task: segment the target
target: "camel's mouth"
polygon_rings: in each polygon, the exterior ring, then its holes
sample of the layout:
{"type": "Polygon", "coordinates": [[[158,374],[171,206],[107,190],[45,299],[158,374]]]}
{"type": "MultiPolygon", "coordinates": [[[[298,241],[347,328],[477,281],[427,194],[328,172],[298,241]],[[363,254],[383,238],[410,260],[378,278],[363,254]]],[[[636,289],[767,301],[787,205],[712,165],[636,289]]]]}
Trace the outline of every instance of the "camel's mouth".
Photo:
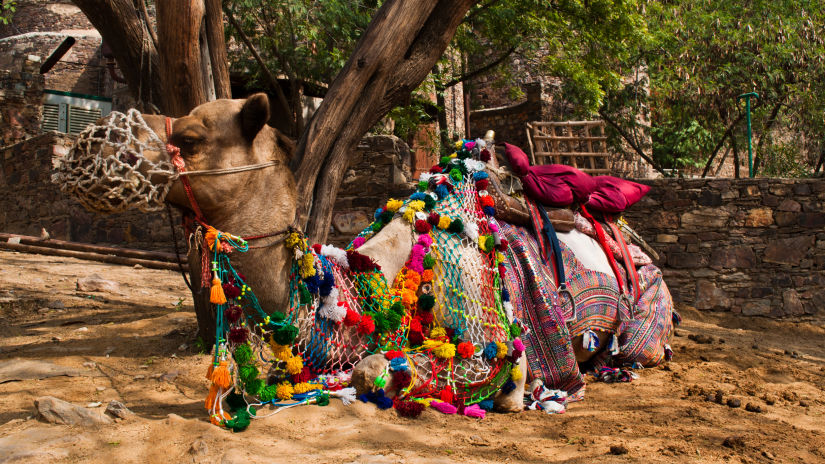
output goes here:
{"type": "Polygon", "coordinates": [[[66,156],[59,159],[52,180],[65,192],[73,195],[85,206],[92,210],[105,213],[121,212],[130,209],[138,209],[145,212],[163,209],[166,196],[177,177],[177,172],[168,158],[164,142],[149,126],[138,111],[133,109],[125,113],[113,112],[103,120],[86,128],[79,136],[74,146],[66,156]]]}

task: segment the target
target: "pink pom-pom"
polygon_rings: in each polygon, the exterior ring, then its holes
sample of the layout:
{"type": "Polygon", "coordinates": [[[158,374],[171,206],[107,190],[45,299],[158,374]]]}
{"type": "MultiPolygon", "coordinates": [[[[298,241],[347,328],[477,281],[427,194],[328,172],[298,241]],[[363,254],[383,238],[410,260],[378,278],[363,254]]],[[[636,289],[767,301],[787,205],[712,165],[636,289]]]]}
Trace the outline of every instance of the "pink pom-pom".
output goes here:
{"type": "Polygon", "coordinates": [[[428,235],[420,235],[418,239],[418,244],[426,248],[428,248],[432,245],[433,241],[431,237],[428,235]]]}
{"type": "Polygon", "coordinates": [[[352,245],[354,249],[356,249],[363,245],[365,243],[366,239],[363,237],[357,237],[353,240],[352,245]]]}
{"type": "Polygon", "coordinates": [[[474,142],[467,142],[465,143],[463,148],[468,151],[473,149],[475,147],[476,143],[474,142]]]}
{"type": "Polygon", "coordinates": [[[463,414],[470,417],[483,419],[486,415],[486,411],[478,406],[476,403],[472,405],[464,408],[463,414]]]}
{"type": "Polygon", "coordinates": [[[489,229],[493,232],[499,232],[499,228],[497,224],[491,222],[490,224],[489,222],[489,229]]]}
{"type": "Polygon", "coordinates": [[[519,338],[515,338],[513,341],[513,345],[514,349],[520,351],[524,352],[525,347],[523,343],[519,338]]]}
{"type": "Polygon", "coordinates": [[[431,407],[442,413],[447,414],[454,414],[457,412],[457,408],[450,404],[435,400],[430,403],[431,407]]]}

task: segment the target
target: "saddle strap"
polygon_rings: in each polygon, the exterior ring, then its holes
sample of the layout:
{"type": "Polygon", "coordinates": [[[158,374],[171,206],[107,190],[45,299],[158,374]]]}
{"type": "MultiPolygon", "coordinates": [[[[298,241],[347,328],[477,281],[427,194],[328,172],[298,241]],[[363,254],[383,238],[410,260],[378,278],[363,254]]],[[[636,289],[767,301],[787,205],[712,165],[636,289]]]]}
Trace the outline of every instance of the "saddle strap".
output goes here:
{"type": "Polygon", "coordinates": [[[590,221],[597,235],[598,241],[606,256],[617,281],[619,289],[619,296],[625,295],[623,282],[619,268],[614,256],[607,243],[604,230],[600,223],[587,211],[584,205],[581,205],[581,212],[584,217],[590,221]]]}
{"type": "Polygon", "coordinates": [[[551,221],[544,207],[536,204],[528,199],[528,207],[531,212],[531,216],[536,234],[538,236],[542,253],[546,265],[552,254],[554,272],[555,272],[557,287],[564,288],[566,283],[565,270],[559,240],[551,221]],[[549,253],[547,248],[549,245],[549,253]]]}
{"type": "Polygon", "coordinates": [[[621,252],[629,280],[629,283],[633,293],[632,292],[633,303],[635,304],[641,296],[639,279],[632,256],[621,232],[614,221],[609,221],[608,225],[611,229],[621,252]]]}

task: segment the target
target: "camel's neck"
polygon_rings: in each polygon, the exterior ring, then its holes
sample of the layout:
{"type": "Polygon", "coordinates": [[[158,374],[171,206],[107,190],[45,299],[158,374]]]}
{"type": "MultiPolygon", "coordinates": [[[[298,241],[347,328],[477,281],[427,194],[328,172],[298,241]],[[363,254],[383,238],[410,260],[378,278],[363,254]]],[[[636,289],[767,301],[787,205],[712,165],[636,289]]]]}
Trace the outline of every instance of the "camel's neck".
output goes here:
{"type": "MultiPolygon", "coordinates": [[[[294,180],[289,172],[274,172],[270,169],[249,173],[244,195],[235,195],[220,200],[218,208],[204,209],[204,214],[210,225],[221,231],[235,235],[246,236],[265,234],[286,230],[293,222],[296,209],[294,180]]],[[[270,313],[274,310],[285,311],[288,297],[288,279],[291,262],[291,255],[283,243],[284,235],[249,241],[250,250],[244,253],[235,252],[230,255],[231,264],[244,276],[259,300],[265,312],[270,313]]]]}

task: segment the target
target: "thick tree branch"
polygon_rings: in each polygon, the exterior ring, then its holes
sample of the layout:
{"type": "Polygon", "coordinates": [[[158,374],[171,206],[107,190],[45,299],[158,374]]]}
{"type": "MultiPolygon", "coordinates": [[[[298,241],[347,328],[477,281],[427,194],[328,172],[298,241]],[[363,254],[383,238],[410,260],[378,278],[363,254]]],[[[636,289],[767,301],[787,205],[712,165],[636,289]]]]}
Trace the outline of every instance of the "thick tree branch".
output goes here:
{"type": "Polygon", "coordinates": [[[647,161],[651,166],[663,175],[665,174],[661,167],[638,146],[626,131],[622,128],[603,110],[599,110],[599,115],[619,133],[619,134],[643,160],[647,161]]]}
{"type": "MultiPolygon", "coordinates": [[[[742,119],[746,115],[743,111],[727,128],[718,142],[712,151],[703,171],[702,178],[706,177],[709,170],[712,162],[727,138],[730,137],[733,131],[736,126],[742,119]]],[[[754,109],[759,105],[757,104],[754,109]]]]}
{"type": "Polygon", "coordinates": [[[762,158],[762,148],[764,141],[769,135],[770,130],[776,121],[779,113],[783,105],[784,97],[776,103],[772,109],[769,117],[763,129],[756,147],[756,155],[754,160],[753,171],[755,177],[761,164],[762,158]]]}
{"type": "Polygon", "coordinates": [[[449,81],[443,85],[442,89],[446,89],[473,78],[486,72],[498,66],[506,59],[515,52],[518,46],[513,46],[495,60],[477,69],[449,81]]]}

